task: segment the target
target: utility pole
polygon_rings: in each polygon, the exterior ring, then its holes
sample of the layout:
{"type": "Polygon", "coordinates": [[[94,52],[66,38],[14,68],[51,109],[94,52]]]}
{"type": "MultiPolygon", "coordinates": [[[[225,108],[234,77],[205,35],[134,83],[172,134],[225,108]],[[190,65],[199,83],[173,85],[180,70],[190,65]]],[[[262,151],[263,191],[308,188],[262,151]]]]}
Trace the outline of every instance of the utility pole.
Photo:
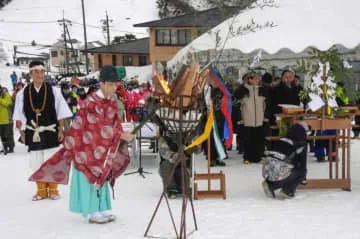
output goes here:
{"type": "Polygon", "coordinates": [[[16,65],[17,64],[16,61],[17,47],[15,44],[13,47],[14,51],[13,58],[13,64],[16,65]]]}
{"type": "Polygon", "coordinates": [[[109,20],[108,15],[106,10],[106,22],[107,32],[108,46],[110,46],[110,37],[109,24],[109,20]]]}
{"type": "Polygon", "coordinates": [[[68,56],[67,41],[66,32],[67,24],[71,24],[71,21],[67,19],[65,19],[64,14],[64,9],[63,12],[63,17],[60,21],[59,19],[58,21],[61,27],[62,25],[63,27],[63,37],[65,49],[65,61],[64,63],[66,71],[66,75],[69,75],[69,61],[68,56]]]}
{"type": "Polygon", "coordinates": [[[84,35],[84,41],[85,47],[84,51],[86,60],[86,73],[88,76],[89,72],[89,61],[88,56],[87,39],[86,26],[85,15],[84,4],[84,0],[81,0],[82,4],[83,23],[84,35]]]}
{"type": "Polygon", "coordinates": [[[108,47],[110,44],[110,27],[109,23],[110,23],[114,20],[110,19],[109,19],[107,11],[106,12],[106,19],[104,19],[100,20],[102,24],[102,29],[104,34],[106,33],[107,43],[108,47]]]}
{"type": "Polygon", "coordinates": [[[66,33],[68,34],[68,38],[70,43],[72,53],[72,57],[74,57],[76,66],[77,68],[78,73],[80,74],[80,70],[77,57],[78,56],[76,51],[75,50],[73,46],[72,40],[67,26],[66,24],[66,33]]]}
{"type": "Polygon", "coordinates": [[[64,16],[64,9],[63,11],[63,31],[64,37],[63,35],[64,39],[65,53],[65,60],[64,64],[65,63],[66,74],[68,77],[69,73],[68,58],[67,42],[66,33],[66,24],[64,16]]]}

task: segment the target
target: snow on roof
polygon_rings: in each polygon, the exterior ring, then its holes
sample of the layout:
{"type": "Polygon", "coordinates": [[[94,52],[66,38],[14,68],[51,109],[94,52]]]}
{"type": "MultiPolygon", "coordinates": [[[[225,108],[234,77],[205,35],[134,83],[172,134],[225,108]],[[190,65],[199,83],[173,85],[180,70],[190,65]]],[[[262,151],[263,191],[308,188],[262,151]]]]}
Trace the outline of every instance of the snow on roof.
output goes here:
{"type": "Polygon", "coordinates": [[[17,52],[17,56],[22,53],[26,53],[24,55],[28,54],[29,55],[39,56],[44,55],[48,55],[49,53],[49,48],[34,46],[17,46],[16,50],[17,52]]]}

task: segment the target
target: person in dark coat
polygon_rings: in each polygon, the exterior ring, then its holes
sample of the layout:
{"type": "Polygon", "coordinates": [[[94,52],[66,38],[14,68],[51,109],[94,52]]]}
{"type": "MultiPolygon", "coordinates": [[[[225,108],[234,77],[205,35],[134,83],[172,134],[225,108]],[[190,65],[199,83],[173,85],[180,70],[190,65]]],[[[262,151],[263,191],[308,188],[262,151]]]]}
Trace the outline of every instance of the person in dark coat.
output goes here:
{"type": "Polygon", "coordinates": [[[281,189],[280,195],[286,198],[294,198],[297,187],[301,184],[305,184],[307,171],[306,165],[307,159],[307,147],[306,140],[307,136],[305,128],[306,126],[299,124],[294,124],[289,129],[286,136],[273,143],[271,149],[265,152],[263,168],[263,176],[265,179],[262,183],[263,189],[267,196],[275,198],[275,190],[281,189]]]}
{"type": "MultiPolygon", "coordinates": [[[[272,101],[273,93],[273,83],[272,76],[270,73],[266,72],[262,77],[262,90],[263,94],[266,98],[265,114],[264,129],[264,135],[265,137],[274,135],[270,127],[271,125],[275,125],[276,123],[276,119],[274,115],[273,114],[272,109],[273,99],[272,101]]],[[[266,148],[270,147],[268,142],[264,142],[266,143],[266,148]]]]}
{"type": "Polygon", "coordinates": [[[243,154],[244,152],[244,126],[242,122],[241,121],[241,110],[240,108],[241,104],[241,100],[239,97],[241,94],[244,84],[246,84],[248,79],[248,74],[244,74],[242,78],[242,83],[237,86],[234,91],[233,98],[234,98],[233,102],[233,106],[232,117],[234,122],[233,124],[235,128],[236,136],[236,142],[238,153],[239,154],[243,154]]]}
{"type": "Polygon", "coordinates": [[[273,88],[272,109],[272,114],[278,114],[282,112],[282,110],[279,104],[283,104],[300,105],[300,99],[298,95],[298,90],[295,84],[294,78],[294,74],[293,72],[289,70],[285,70],[284,72],[283,70],[281,77],[281,81],[278,85],[273,88]]]}

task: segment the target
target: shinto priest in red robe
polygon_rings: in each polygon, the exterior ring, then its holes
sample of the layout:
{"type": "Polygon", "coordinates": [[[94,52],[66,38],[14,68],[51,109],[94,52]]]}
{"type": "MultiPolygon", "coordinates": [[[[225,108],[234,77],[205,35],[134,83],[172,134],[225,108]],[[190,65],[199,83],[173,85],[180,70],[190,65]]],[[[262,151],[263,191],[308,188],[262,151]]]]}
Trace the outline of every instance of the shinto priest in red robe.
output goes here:
{"type": "Polygon", "coordinates": [[[115,96],[105,99],[100,89],[87,97],[86,100],[74,119],[72,126],[65,137],[63,143],[63,147],[56,153],[45,163],[30,177],[29,181],[54,182],[61,184],[68,184],[71,162],[73,162],[75,169],[81,172],[87,179],[89,183],[95,185],[96,189],[100,189],[106,181],[110,182],[111,186],[114,186],[116,178],[122,174],[128,165],[130,159],[127,145],[118,149],[123,131],[121,126],[121,122],[118,118],[117,107],[115,96]]]}

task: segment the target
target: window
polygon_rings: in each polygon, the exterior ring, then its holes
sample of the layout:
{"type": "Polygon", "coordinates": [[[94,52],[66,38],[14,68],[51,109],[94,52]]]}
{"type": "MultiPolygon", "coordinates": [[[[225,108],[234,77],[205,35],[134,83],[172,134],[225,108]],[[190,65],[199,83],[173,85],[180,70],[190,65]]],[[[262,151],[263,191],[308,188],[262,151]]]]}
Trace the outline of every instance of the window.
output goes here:
{"type": "Polygon", "coordinates": [[[115,66],[117,65],[117,59],[116,55],[112,55],[112,65],[115,66]]]}
{"type": "Polygon", "coordinates": [[[156,45],[159,46],[163,45],[168,46],[183,46],[188,44],[191,40],[191,30],[186,30],[166,29],[162,29],[160,30],[156,30],[156,45]]]}
{"type": "Polygon", "coordinates": [[[123,66],[132,66],[133,64],[133,57],[131,56],[123,56],[123,66]]]}
{"type": "Polygon", "coordinates": [[[71,57],[76,58],[78,55],[76,51],[71,51],[70,54],[71,52],[71,57]]]}
{"type": "Polygon", "coordinates": [[[102,68],[103,65],[102,60],[102,55],[100,54],[98,54],[98,64],[99,68],[102,68]]]}
{"type": "Polygon", "coordinates": [[[147,56],[139,56],[139,66],[142,66],[147,65],[147,56]]]}
{"type": "Polygon", "coordinates": [[[171,45],[177,45],[178,43],[178,31],[176,30],[171,30],[171,45]]]}
{"type": "Polygon", "coordinates": [[[191,31],[187,30],[180,30],[179,32],[178,30],[178,34],[179,42],[178,40],[179,45],[187,45],[191,40],[191,31]]]}
{"type": "Polygon", "coordinates": [[[157,45],[170,45],[170,30],[157,30],[156,33],[157,45]]]}
{"type": "Polygon", "coordinates": [[[51,57],[58,57],[58,51],[51,51],[51,57]]]}

